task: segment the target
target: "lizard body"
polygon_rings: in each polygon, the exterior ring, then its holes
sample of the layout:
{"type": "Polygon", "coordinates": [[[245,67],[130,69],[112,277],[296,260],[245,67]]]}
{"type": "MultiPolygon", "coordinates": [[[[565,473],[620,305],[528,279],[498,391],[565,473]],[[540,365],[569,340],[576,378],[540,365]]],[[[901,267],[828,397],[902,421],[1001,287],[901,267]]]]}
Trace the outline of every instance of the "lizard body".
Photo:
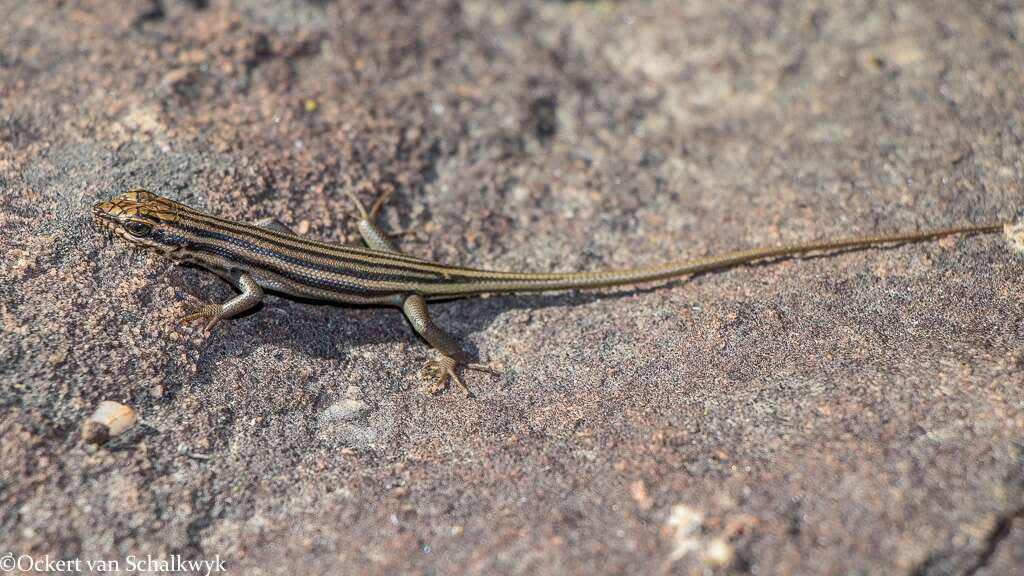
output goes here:
{"type": "Polygon", "coordinates": [[[380,202],[369,213],[355,200],[362,217],[358,227],[367,248],[316,241],[298,235],[276,220],[268,219],[250,225],[219,218],[144,190],[133,190],[92,207],[93,221],[138,246],[157,251],[178,262],[195,264],[215,272],[238,289],[241,293],[223,304],[208,304],[196,307],[181,320],[207,319],[207,331],[220,321],[248,310],[263,300],[264,289],[299,297],[349,304],[395,306],[401,308],[416,331],[441,354],[426,364],[433,376],[431,393],[443,389],[449,378],[466,389],[456,372],[459,365],[471,366],[458,342],[429,319],[427,300],[488,294],[595,288],[643,283],[740,265],[759,260],[804,254],[819,251],[928,240],[961,233],[992,233],[1002,230],[1005,224],[968,225],[920,231],[820,240],[771,247],[740,250],[718,255],[621,270],[555,273],[502,272],[446,265],[400,253],[373,221],[380,202]]]}

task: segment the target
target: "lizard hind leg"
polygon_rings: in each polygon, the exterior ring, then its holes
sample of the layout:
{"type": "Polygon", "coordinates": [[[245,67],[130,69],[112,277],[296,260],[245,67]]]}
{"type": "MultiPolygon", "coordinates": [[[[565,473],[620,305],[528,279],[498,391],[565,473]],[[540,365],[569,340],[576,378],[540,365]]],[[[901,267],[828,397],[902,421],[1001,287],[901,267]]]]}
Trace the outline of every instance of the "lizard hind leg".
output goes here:
{"type": "Polygon", "coordinates": [[[424,373],[429,377],[431,384],[427,392],[433,395],[443,391],[451,380],[465,392],[467,398],[474,395],[458,375],[459,367],[491,372],[495,370],[485,365],[468,363],[466,354],[456,340],[433,322],[428,313],[426,302],[420,295],[412,295],[405,298],[402,304],[403,312],[418,334],[422,337],[439,353],[439,357],[427,361],[424,366],[424,373]]]}
{"type": "Polygon", "coordinates": [[[415,229],[408,229],[389,233],[380,228],[376,223],[376,218],[381,208],[388,200],[393,192],[389,190],[380,194],[368,211],[358,197],[352,192],[346,189],[346,194],[350,197],[360,215],[360,220],[358,224],[358,230],[364,242],[369,248],[385,252],[401,253],[391,238],[415,232],[415,229]]]}

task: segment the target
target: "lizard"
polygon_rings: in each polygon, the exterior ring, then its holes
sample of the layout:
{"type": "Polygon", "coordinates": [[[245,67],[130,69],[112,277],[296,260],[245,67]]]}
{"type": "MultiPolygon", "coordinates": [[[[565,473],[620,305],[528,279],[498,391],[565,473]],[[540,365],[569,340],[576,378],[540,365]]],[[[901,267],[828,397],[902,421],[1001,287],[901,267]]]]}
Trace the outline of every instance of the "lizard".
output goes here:
{"type": "Polygon", "coordinates": [[[769,247],[756,247],[712,255],[626,269],[583,272],[507,272],[448,265],[402,253],[375,221],[386,194],[381,196],[368,211],[355,194],[348,193],[359,212],[358,230],[366,247],[317,241],[301,236],[273,217],[250,223],[237,222],[212,215],[143,189],[134,189],[92,206],[93,221],[101,228],[141,248],[154,250],[179,263],[193,264],[212,271],[233,285],[240,293],[222,304],[188,305],[182,322],[205,319],[207,333],[219,322],[250,310],[264,299],[264,290],[292,296],[345,304],[399,307],[413,328],[438,353],[423,366],[430,379],[429,393],[435,394],[446,388],[450,379],[471,395],[459,375],[459,368],[487,369],[482,365],[472,363],[457,340],[431,320],[427,301],[480,295],[598,288],[640,284],[723,269],[763,260],[797,256],[809,253],[931,240],[958,234],[996,233],[1010,224],[969,224],[942,228],[815,240],[769,247]]]}

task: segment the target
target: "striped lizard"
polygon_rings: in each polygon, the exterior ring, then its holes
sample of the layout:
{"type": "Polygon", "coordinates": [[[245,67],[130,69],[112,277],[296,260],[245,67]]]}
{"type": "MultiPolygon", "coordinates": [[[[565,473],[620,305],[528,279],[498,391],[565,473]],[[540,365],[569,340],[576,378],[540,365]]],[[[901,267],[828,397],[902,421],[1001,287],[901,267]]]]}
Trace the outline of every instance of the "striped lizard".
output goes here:
{"type": "Polygon", "coordinates": [[[192,305],[181,321],[205,319],[207,332],[221,320],[233,317],[261,303],[265,289],[297,297],[349,304],[394,306],[402,309],[415,331],[439,353],[427,362],[424,369],[431,378],[430,394],[439,392],[454,380],[469,396],[469,390],[458,376],[458,367],[485,369],[480,365],[468,363],[467,355],[456,340],[432,321],[426,304],[429,300],[497,293],[510,293],[595,288],[644,283],[741,265],[760,260],[842,249],[929,240],[956,234],[998,232],[1005,224],[964,225],[946,228],[809,241],[773,247],[750,248],[717,255],[620,270],[584,272],[504,272],[446,265],[403,254],[373,221],[384,197],[379,198],[368,212],[356,196],[350,194],[362,217],[357,226],[367,248],[323,242],[301,237],[273,217],[250,224],[231,221],[198,211],[178,202],[141,189],[130,191],[92,206],[93,221],[139,247],[154,250],[180,263],[192,263],[214,272],[233,285],[241,293],[221,304],[192,305]]]}

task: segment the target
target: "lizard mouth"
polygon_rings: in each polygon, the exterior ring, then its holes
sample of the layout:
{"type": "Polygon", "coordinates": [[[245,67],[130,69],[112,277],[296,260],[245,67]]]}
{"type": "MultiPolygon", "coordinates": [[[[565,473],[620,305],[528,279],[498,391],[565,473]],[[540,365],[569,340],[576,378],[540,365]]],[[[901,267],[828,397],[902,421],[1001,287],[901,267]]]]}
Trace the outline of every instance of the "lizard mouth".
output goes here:
{"type": "Polygon", "coordinates": [[[132,241],[136,240],[123,232],[123,224],[120,219],[116,216],[117,207],[107,200],[106,202],[100,202],[92,206],[91,210],[91,214],[94,227],[100,231],[106,233],[105,236],[110,237],[120,237],[132,241]]]}

